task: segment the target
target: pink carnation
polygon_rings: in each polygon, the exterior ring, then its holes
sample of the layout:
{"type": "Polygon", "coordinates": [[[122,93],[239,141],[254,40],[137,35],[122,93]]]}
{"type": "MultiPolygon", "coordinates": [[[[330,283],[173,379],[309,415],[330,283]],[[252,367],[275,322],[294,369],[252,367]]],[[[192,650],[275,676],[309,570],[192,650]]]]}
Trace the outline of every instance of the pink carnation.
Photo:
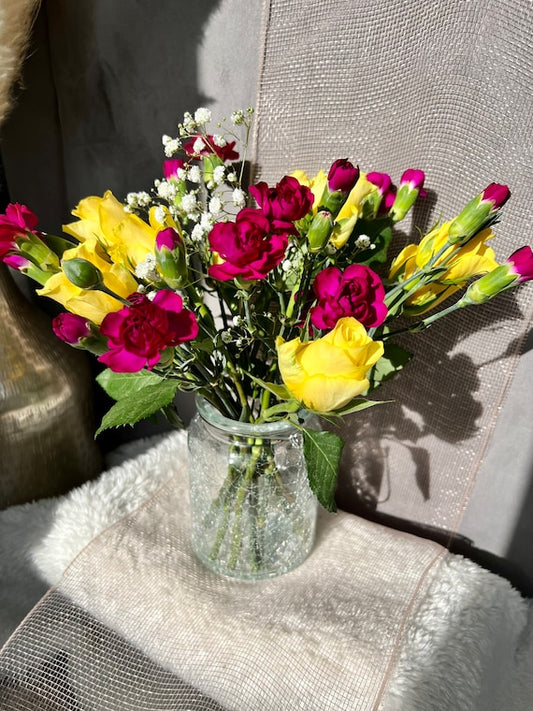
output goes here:
{"type": "Polygon", "coordinates": [[[172,290],[160,290],[151,302],[146,295],[135,293],[128,297],[130,305],[106,315],[100,327],[100,333],[108,339],[109,350],[97,359],[116,372],[137,372],[144,368],[152,369],[159,361],[162,353],[167,347],[177,346],[196,337],[199,330],[195,315],[191,311],[184,309],[181,297],[172,290]]]}
{"type": "Polygon", "coordinates": [[[81,316],[67,312],[64,312],[55,317],[52,322],[52,328],[56,336],[63,341],[71,345],[78,345],[81,339],[90,337],[91,333],[87,323],[87,319],[81,316]]]}
{"type": "Polygon", "coordinates": [[[163,168],[164,175],[167,180],[178,178],[178,170],[185,168],[185,161],[182,159],[169,159],[164,161],[163,168]]]}
{"type": "Polygon", "coordinates": [[[525,246],[515,251],[507,260],[513,272],[519,277],[518,281],[521,282],[533,279],[533,252],[531,246],[525,246]]]}
{"type": "Polygon", "coordinates": [[[328,173],[328,188],[332,191],[339,191],[346,194],[350,192],[356,183],[359,177],[359,167],[354,167],[351,162],[346,159],[338,159],[332,164],[328,173]]]}
{"type": "Polygon", "coordinates": [[[387,314],[387,308],[384,303],[385,291],[379,276],[368,267],[364,265],[355,264],[346,268],[344,272],[335,266],[328,267],[318,274],[314,280],[313,287],[318,303],[311,310],[311,324],[318,329],[333,329],[340,317],[354,317],[367,328],[376,327],[382,324],[387,314]]]}
{"type": "Polygon", "coordinates": [[[225,281],[238,277],[247,280],[263,279],[274,268],[282,261],[288,242],[287,234],[270,233],[270,221],[261,211],[250,208],[244,208],[238,213],[235,222],[221,222],[214,225],[208,237],[212,251],[216,252],[225,262],[210,266],[208,270],[209,276],[221,281],[225,281]]]}
{"type": "Polygon", "coordinates": [[[38,222],[36,215],[25,206],[17,203],[8,204],[4,215],[0,215],[0,260],[7,254],[7,252],[15,247],[14,239],[18,236],[24,236],[28,230],[33,232],[38,222]]]}
{"type": "Polygon", "coordinates": [[[249,191],[260,207],[264,215],[269,219],[274,230],[289,231],[296,234],[293,222],[302,218],[311,210],[314,200],[314,196],[309,188],[300,184],[296,178],[289,176],[284,176],[281,181],[271,188],[264,181],[250,187],[249,191]]]}

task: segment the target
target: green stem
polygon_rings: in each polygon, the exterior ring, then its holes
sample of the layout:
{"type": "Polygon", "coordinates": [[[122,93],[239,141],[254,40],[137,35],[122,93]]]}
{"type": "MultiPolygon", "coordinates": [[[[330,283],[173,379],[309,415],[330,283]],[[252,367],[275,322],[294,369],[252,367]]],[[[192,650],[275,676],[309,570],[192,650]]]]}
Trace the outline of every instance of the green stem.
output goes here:
{"type": "Polygon", "coordinates": [[[404,328],[391,332],[382,335],[382,339],[385,340],[403,333],[416,332],[422,331],[444,316],[446,316],[460,308],[463,308],[466,304],[462,303],[459,301],[435,314],[404,328]]]}
{"type": "Polygon", "coordinates": [[[237,491],[235,503],[235,515],[232,536],[232,546],[230,558],[228,564],[230,570],[235,568],[242,541],[241,523],[244,503],[249,493],[250,484],[256,473],[257,464],[261,455],[261,450],[262,440],[255,438],[255,444],[252,446],[251,457],[245,472],[242,483],[237,491]]]}

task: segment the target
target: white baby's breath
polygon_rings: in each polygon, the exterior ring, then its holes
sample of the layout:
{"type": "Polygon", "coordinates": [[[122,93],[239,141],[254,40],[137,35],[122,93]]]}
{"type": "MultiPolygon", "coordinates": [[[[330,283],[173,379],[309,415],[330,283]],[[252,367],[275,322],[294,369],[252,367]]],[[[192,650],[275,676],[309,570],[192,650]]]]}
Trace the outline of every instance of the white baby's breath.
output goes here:
{"type": "Polygon", "coordinates": [[[202,137],[198,136],[200,137],[197,137],[193,144],[193,152],[196,154],[200,154],[206,147],[206,145],[202,137]]]}
{"type": "Polygon", "coordinates": [[[203,126],[211,120],[212,115],[210,110],[204,107],[200,107],[195,111],[194,118],[195,121],[198,126],[203,126]]]}
{"type": "Polygon", "coordinates": [[[187,213],[192,213],[196,211],[197,205],[197,195],[193,192],[189,192],[182,197],[182,206],[183,210],[187,213]]]}
{"type": "Polygon", "coordinates": [[[355,242],[355,246],[359,249],[366,249],[370,246],[371,242],[370,237],[367,237],[369,236],[363,234],[359,236],[355,242]]]}
{"type": "Polygon", "coordinates": [[[187,179],[192,182],[196,183],[200,183],[202,178],[200,167],[197,165],[193,165],[187,173],[187,179]]]}
{"type": "Polygon", "coordinates": [[[212,138],[213,144],[218,147],[222,148],[226,146],[227,144],[225,137],[219,134],[215,134],[212,138]]]}
{"type": "Polygon", "coordinates": [[[221,184],[223,182],[225,175],[225,171],[226,169],[224,165],[219,165],[214,168],[213,173],[213,182],[217,185],[221,184]]]}
{"type": "Polygon", "coordinates": [[[223,205],[221,199],[217,196],[213,196],[209,202],[209,212],[213,215],[217,215],[222,211],[223,205]]]}
{"type": "Polygon", "coordinates": [[[239,208],[243,208],[246,203],[246,195],[244,191],[240,188],[233,189],[232,196],[233,204],[239,208]]]}
{"type": "Polygon", "coordinates": [[[156,262],[154,254],[148,254],[144,260],[138,264],[135,270],[135,274],[137,278],[145,280],[154,281],[158,279],[158,274],[156,268],[156,262]]]}

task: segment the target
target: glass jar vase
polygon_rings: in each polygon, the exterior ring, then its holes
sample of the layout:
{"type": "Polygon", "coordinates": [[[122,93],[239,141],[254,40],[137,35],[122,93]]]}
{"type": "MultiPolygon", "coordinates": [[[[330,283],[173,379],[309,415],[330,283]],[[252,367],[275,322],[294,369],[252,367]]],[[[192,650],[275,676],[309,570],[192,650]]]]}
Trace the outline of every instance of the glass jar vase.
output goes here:
{"type": "Polygon", "coordinates": [[[188,432],[190,493],[190,503],[192,522],[191,539],[194,552],[207,567],[221,574],[244,579],[259,579],[273,577],[295,569],[308,555],[314,543],[317,501],[309,487],[303,450],[303,438],[299,431],[288,422],[249,424],[225,418],[204,398],[197,398],[197,413],[190,424],[188,432]]]}

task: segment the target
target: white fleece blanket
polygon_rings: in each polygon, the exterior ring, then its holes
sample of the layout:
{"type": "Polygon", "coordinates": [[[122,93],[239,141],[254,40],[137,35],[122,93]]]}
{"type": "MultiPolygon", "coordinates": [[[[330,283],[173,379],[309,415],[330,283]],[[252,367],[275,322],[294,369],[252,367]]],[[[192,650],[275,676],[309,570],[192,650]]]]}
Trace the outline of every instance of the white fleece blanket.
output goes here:
{"type": "MultiPolygon", "coordinates": [[[[249,701],[245,711],[299,708],[326,709],[327,670],[358,668],[370,676],[381,649],[387,650],[382,639],[373,638],[372,626],[382,636],[381,620],[401,609],[402,561],[389,569],[392,593],[365,610],[353,610],[367,581],[345,578],[337,560],[332,561],[326,586],[313,578],[316,558],[298,573],[302,582],[328,599],[310,601],[296,595],[294,609],[287,600],[297,583],[285,576],[282,605],[272,639],[267,639],[273,628],[254,625],[254,634],[265,649],[280,650],[278,659],[269,659],[272,683],[281,689],[287,681],[287,703],[267,705],[252,674],[249,689],[233,688],[226,682],[222,691],[199,674],[199,664],[188,657],[176,663],[176,644],[190,644],[191,635],[197,634],[201,655],[210,654],[216,659],[216,647],[210,650],[211,638],[224,634],[223,656],[230,660],[232,645],[242,645],[251,624],[246,615],[258,601],[240,609],[243,626],[238,618],[224,621],[225,607],[235,590],[233,582],[206,597],[194,592],[186,599],[184,591],[174,588],[169,611],[156,646],[138,626],[139,615],[128,621],[123,608],[113,609],[113,600],[122,593],[107,580],[100,584],[89,563],[116,533],[116,525],[85,550],[64,578],[68,592],[70,571],[75,571],[74,600],[167,668],[175,667],[181,676],[230,709],[232,692],[249,701]],[[304,669],[318,659],[320,674],[295,699],[311,698],[301,706],[289,698],[296,679],[288,679],[282,651],[286,643],[304,669]],[[212,606],[204,629],[197,619],[194,630],[185,630],[187,618],[180,603],[195,606],[195,598],[212,606]],[[335,614],[318,628],[315,621],[305,630],[306,613],[312,617],[315,608],[325,615],[334,606],[335,614]],[[170,640],[163,637],[173,615],[176,623],[170,640]],[[335,626],[345,613],[340,608],[348,610],[342,631],[335,626]],[[91,593],[98,588],[101,606],[91,593]],[[330,644],[328,634],[337,636],[330,644]]],[[[388,685],[380,702],[380,711],[516,711],[533,707],[533,623],[530,606],[507,582],[460,557],[444,554],[420,588],[420,594],[407,612],[388,685]]],[[[170,464],[185,456],[183,432],[148,442],[137,442],[114,454],[108,472],[61,498],[37,502],[0,512],[0,632],[4,640],[48,586],[58,583],[69,564],[96,535],[134,510],[168,479],[170,464]]],[[[397,541],[391,532],[343,514],[322,521],[322,540],[317,552],[323,569],[330,550],[339,550],[356,530],[361,539],[373,540],[372,550],[360,549],[359,559],[367,555],[366,570],[379,567],[379,545],[384,555],[397,541]]],[[[359,688],[354,687],[353,704],[345,708],[371,709],[359,688]]],[[[142,622],[148,630],[158,630],[157,608],[144,611],[154,619],[142,622]]],[[[414,553],[418,547],[416,538],[404,537],[401,547],[414,553]]],[[[147,605],[137,590],[131,596],[131,605],[147,605]]],[[[265,594],[275,598],[278,588],[269,588],[266,581],[265,594]]],[[[257,648],[252,644],[243,663],[248,663],[257,648]]],[[[349,691],[350,682],[335,678],[335,689],[344,683],[349,691]]],[[[126,572],[117,554],[116,571],[126,572]]],[[[420,556],[428,555],[424,541],[420,543],[420,556]]],[[[343,553],[350,571],[349,548],[343,553]]],[[[331,708],[344,708],[333,698],[331,708]]],[[[143,513],[149,518],[150,506],[143,513]]]]}

